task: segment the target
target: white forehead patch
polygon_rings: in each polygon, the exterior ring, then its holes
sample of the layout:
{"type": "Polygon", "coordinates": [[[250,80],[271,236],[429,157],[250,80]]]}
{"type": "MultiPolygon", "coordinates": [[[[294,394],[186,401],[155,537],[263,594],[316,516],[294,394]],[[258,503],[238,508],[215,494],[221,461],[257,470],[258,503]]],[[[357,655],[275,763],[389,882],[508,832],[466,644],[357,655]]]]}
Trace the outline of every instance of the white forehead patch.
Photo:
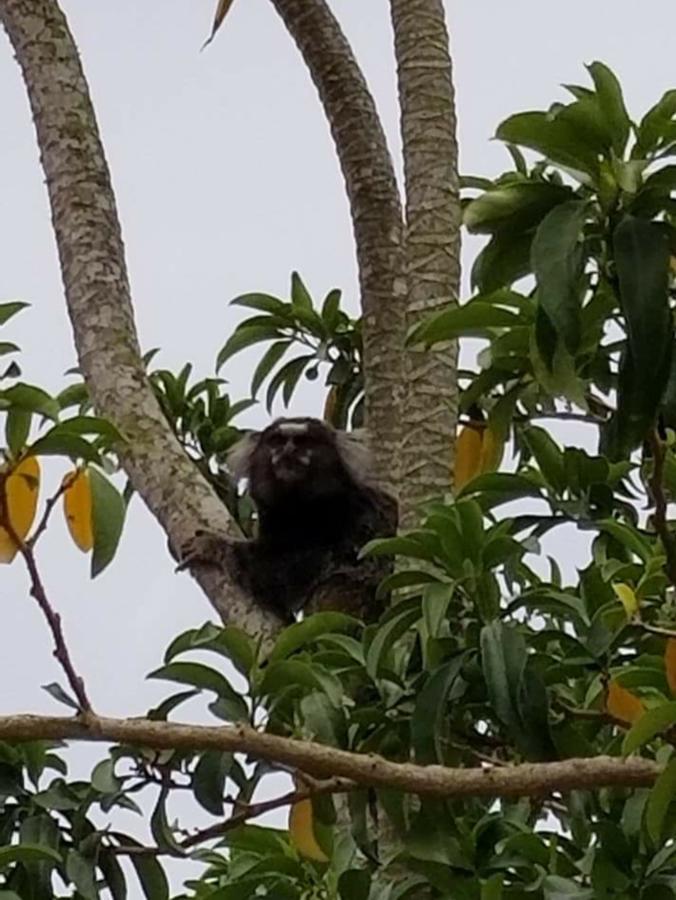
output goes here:
{"type": "Polygon", "coordinates": [[[305,434],[308,430],[308,426],[304,423],[299,423],[287,422],[285,423],[280,423],[277,427],[280,432],[291,435],[296,434],[305,434]]]}

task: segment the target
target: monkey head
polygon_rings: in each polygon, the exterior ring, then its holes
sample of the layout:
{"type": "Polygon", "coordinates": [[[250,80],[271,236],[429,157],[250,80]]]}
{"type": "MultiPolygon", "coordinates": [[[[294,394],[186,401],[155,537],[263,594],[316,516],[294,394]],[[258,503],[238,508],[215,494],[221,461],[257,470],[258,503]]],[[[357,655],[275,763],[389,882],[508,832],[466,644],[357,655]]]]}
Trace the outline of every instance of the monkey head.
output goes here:
{"type": "Polygon", "coordinates": [[[282,501],[310,501],[327,499],[345,490],[350,485],[366,483],[367,467],[366,451],[355,438],[335,430],[320,420],[306,417],[278,419],[258,434],[249,435],[234,448],[229,457],[229,464],[236,479],[247,478],[252,498],[258,507],[268,507],[282,501]]]}

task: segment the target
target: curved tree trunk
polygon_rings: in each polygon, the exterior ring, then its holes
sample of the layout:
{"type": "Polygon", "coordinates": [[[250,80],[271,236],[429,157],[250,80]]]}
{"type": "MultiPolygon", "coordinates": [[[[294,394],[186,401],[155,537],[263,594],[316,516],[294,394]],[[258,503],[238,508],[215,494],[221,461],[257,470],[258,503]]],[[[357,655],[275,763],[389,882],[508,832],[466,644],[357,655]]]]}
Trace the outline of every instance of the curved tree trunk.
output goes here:
{"type": "Polygon", "coordinates": [[[316,87],[331,129],[346,185],[354,230],[359,270],[363,317],[364,367],[366,394],[366,423],[379,484],[394,494],[398,493],[398,453],[400,440],[403,348],[405,332],[405,294],[403,231],[401,205],[394,172],[384,132],[372,96],[348,42],[325,0],[271,0],[299,48],[316,87]]]}
{"type": "MultiPolygon", "coordinates": [[[[450,52],[442,0],[390,0],[397,60],[406,190],[406,268],[408,279],[407,326],[415,324],[422,317],[458,301],[460,278],[460,233],[461,215],[458,174],[455,103],[450,52]]],[[[415,524],[417,504],[450,490],[458,401],[457,374],[457,347],[454,343],[429,352],[407,351],[405,362],[405,392],[402,429],[400,519],[404,526],[415,524]]]]}
{"type": "MultiPolygon", "coordinates": [[[[45,173],[68,308],[80,365],[98,413],[114,423],[127,440],[120,450],[122,462],[133,484],[166,531],[173,546],[179,547],[201,527],[226,531],[228,523],[226,510],[180,446],[164,418],[145,375],[136,334],[120,226],[108,170],[85,77],[66,20],[56,0],[4,0],[0,5],[0,19],[10,38],[26,84],[45,173]]],[[[198,580],[221,617],[252,633],[271,635],[280,627],[276,617],[259,609],[215,569],[201,568],[198,580]]]]}

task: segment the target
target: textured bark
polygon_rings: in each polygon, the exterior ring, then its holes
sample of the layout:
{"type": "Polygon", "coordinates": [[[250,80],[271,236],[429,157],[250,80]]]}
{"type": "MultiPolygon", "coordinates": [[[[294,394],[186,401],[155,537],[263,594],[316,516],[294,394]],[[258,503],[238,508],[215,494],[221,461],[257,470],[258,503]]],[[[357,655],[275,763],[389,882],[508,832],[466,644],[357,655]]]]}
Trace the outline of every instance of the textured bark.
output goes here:
{"type": "MultiPolygon", "coordinates": [[[[120,456],[131,481],[168,534],[173,547],[181,546],[199,527],[226,530],[228,524],[225,508],[182,450],[162,414],[144,372],[137,341],[122,239],[110,178],[87,85],[74,41],[56,0],[4,0],[0,5],[0,19],[10,38],[26,84],[45,173],[68,308],[80,365],[98,413],[113,422],[127,439],[120,456]]],[[[198,580],[222,618],[252,633],[270,635],[280,626],[276,618],[258,609],[215,569],[201,568],[198,580]]]]}
{"type": "MultiPolygon", "coordinates": [[[[406,190],[406,268],[408,280],[407,326],[415,324],[424,316],[458,301],[460,278],[460,234],[461,214],[457,165],[456,120],[451,61],[442,0],[390,0],[398,74],[406,190]]],[[[457,346],[453,343],[426,352],[412,351],[405,355],[405,393],[402,426],[400,520],[404,526],[415,524],[417,504],[450,490],[458,401],[457,374],[457,346]]]]}
{"type": "Polygon", "coordinates": [[[595,790],[606,786],[650,787],[663,769],[654,761],[635,757],[625,758],[602,756],[553,762],[469,768],[453,768],[436,765],[422,766],[409,763],[396,763],[374,754],[360,754],[309,741],[305,741],[259,732],[245,725],[214,727],[136,719],[116,719],[87,714],[76,718],[23,715],[0,717],[0,741],[75,740],[120,743],[157,749],[198,750],[216,750],[246,753],[258,760],[262,759],[308,773],[315,777],[341,777],[356,783],[439,797],[499,797],[540,796],[573,790],[595,790]]]}
{"type": "Polygon", "coordinates": [[[379,484],[394,495],[398,493],[397,465],[399,445],[406,288],[404,265],[401,205],[394,172],[384,132],[370,91],[339,24],[324,0],[271,0],[299,48],[318,92],[330,126],[346,185],[354,231],[359,271],[363,317],[364,367],[366,394],[366,423],[379,484]]]}

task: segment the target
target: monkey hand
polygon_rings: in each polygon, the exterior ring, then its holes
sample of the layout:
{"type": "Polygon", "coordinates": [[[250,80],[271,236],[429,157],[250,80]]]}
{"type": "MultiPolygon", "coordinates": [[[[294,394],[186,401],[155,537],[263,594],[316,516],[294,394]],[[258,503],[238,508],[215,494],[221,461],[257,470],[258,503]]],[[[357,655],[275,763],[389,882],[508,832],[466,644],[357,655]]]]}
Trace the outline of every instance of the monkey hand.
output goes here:
{"type": "Polygon", "coordinates": [[[180,548],[178,555],[179,563],[176,568],[177,572],[198,565],[207,565],[223,567],[230,545],[228,539],[219,533],[199,530],[180,548]]]}

